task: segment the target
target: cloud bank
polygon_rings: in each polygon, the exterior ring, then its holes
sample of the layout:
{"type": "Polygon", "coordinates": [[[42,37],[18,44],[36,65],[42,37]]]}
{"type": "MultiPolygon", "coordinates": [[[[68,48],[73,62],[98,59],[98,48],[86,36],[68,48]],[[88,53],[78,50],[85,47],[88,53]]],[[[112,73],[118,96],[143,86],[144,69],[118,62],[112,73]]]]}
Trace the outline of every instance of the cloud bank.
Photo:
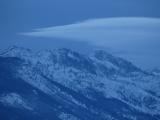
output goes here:
{"type": "Polygon", "coordinates": [[[86,42],[89,44],[100,47],[107,47],[114,50],[115,51],[122,51],[127,53],[132,56],[136,55],[136,57],[141,56],[140,57],[144,56],[142,60],[148,57],[149,58],[153,57],[160,60],[160,53],[159,55],[160,47],[160,19],[156,18],[130,17],[123,17],[119,18],[108,18],[98,19],[88,20],[77,23],[66,25],[43,28],[37,29],[32,32],[27,33],[23,33],[21,34],[26,35],[38,37],[60,38],[66,38],[66,40],[73,40],[82,42],[86,42]]]}

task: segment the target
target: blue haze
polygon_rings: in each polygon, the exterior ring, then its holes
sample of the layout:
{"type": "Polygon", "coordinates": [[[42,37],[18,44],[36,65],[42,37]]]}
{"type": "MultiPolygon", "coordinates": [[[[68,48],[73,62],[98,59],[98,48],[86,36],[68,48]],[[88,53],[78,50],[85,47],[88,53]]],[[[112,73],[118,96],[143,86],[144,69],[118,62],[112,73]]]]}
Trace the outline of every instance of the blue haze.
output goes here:
{"type": "MultiPolygon", "coordinates": [[[[99,47],[95,48],[95,47],[83,41],[69,41],[64,38],[40,38],[42,37],[37,38],[19,35],[19,33],[27,32],[31,32],[33,29],[50,27],[51,26],[63,26],[63,25],[75,23],[90,19],[106,18],[119,17],[137,17],[160,18],[160,7],[159,9],[160,1],[158,0],[104,0],[98,1],[100,0],[81,0],[77,1],[73,0],[33,0],[16,0],[12,1],[8,0],[1,0],[0,3],[0,50],[14,44],[17,44],[26,47],[30,47],[36,49],[44,48],[61,47],[68,47],[74,49],[81,50],[82,47],[85,46],[85,51],[94,49],[98,49],[99,47]]],[[[160,63],[151,60],[150,62],[157,64],[157,66],[160,66],[160,63]]],[[[129,60],[133,61],[132,56],[129,60]]],[[[156,50],[159,51],[158,47],[156,47],[156,50]]],[[[107,50],[111,48],[105,48],[107,50]]],[[[144,58],[141,58],[142,62],[144,58]]],[[[146,64],[141,66],[146,66],[147,62],[146,64]]],[[[159,44],[156,45],[159,46],[159,44]]]]}

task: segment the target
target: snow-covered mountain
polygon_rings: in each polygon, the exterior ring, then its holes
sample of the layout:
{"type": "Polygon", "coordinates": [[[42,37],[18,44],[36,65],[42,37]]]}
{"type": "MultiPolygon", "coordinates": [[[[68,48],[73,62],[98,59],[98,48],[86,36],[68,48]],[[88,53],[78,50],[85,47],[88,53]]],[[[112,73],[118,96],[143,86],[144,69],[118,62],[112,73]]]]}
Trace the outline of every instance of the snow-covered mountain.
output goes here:
{"type": "Polygon", "coordinates": [[[96,51],[92,54],[87,56],[68,49],[42,50],[37,52],[31,50],[14,46],[0,52],[0,119],[8,120],[12,119],[17,120],[86,120],[156,120],[160,119],[160,76],[151,72],[147,72],[134,65],[130,62],[118,57],[112,55],[102,50],[96,51]]]}

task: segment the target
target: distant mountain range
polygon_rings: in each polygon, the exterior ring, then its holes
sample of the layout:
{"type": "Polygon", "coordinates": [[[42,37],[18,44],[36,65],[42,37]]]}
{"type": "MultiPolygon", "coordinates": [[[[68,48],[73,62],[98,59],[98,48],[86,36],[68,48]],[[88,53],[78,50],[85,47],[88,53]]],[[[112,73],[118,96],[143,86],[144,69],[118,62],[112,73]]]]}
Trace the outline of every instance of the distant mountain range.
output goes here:
{"type": "Polygon", "coordinates": [[[84,55],[68,49],[43,50],[36,52],[29,49],[14,46],[0,52],[0,120],[160,120],[160,70],[156,69],[149,72],[142,69],[134,65],[130,62],[121,58],[112,55],[106,52],[101,50],[93,52],[91,55],[84,55]]]}

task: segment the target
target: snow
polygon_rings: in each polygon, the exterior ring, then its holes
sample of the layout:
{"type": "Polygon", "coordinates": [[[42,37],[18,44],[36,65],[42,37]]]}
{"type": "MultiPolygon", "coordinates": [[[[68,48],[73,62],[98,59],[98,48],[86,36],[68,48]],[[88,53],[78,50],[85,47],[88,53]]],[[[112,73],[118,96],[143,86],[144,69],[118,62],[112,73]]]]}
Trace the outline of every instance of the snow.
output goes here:
{"type": "Polygon", "coordinates": [[[15,93],[8,93],[10,94],[5,94],[1,95],[0,99],[0,103],[1,102],[7,105],[18,108],[24,108],[28,110],[33,110],[33,108],[28,105],[25,101],[19,94],[15,93]]]}
{"type": "Polygon", "coordinates": [[[80,120],[78,118],[70,114],[65,113],[61,113],[59,116],[60,119],[63,120],[80,120]]]}
{"type": "MultiPolygon", "coordinates": [[[[16,49],[16,52],[12,50],[11,53],[8,53],[3,56],[17,56],[22,58],[26,60],[26,64],[21,67],[18,72],[20,75],[19,77],[26,81],[28,83],[42,91],[47,94],[52,96],[56,94],[56,93],[60,93],[65,96],[69,99],[74,103],[82,107],[86,108],[86,106],[75,99],[71,96],[67,95],[51,84],[51,82],[44,78],[42,74],[46,76],[51,80],[55,81],[60,84],[71,89],[79,92],[92,99],[87,93],[87,88],[92,88],[95,90],[104,94],[106,98],[114,98],[119,100],[140,111],[151,114],[160,114],[160,97],[159,99],[160,93],[160,76],[146,76],[139,72],[134,72],[135,76],[133,77],[124,77],[116,74],[111,77],[106,77],[101,71],[101,69],[96,70],[98,71],[96,75],[77,68],[73,66],[64,66],[52,60],[56,58],[60,60],[60,54],[62,54],[58,50],[50,51],[51,50],[40,51],[37,53],[30,52],[29,50],[22,50],[26,52],[22,52],[16,49]],[[153,100],[153,103],[148,104],[147,101],[153,100]],[[156,93],[156,96],[150,93],[151,92],[156,93]]],[[[10,94],[1,98],[1,102],[7,103],[12,106],[14,103],[19,104],[24,107],[27,106],[20,96],[16,94],[10,94]]],[[[89,57],[97,68],[101,64],[109,68],[118,69],[116,65],[108,61],[101,61],[93,57],[89,57]]],[[[68,57],[76,60],[81,58],[76,57],[71,53],[67,53],[68,57]]],[[[73,117],[67,119],[68,115],[66,114],[62,114],[61,117],[68,120],[69,119],[77,120],[73,117]]],[[[36,91],[32,91],[35,93],[36,95],[36,91]]],[[[88,57],[85,58],[88,59],[88,57]]]]}

